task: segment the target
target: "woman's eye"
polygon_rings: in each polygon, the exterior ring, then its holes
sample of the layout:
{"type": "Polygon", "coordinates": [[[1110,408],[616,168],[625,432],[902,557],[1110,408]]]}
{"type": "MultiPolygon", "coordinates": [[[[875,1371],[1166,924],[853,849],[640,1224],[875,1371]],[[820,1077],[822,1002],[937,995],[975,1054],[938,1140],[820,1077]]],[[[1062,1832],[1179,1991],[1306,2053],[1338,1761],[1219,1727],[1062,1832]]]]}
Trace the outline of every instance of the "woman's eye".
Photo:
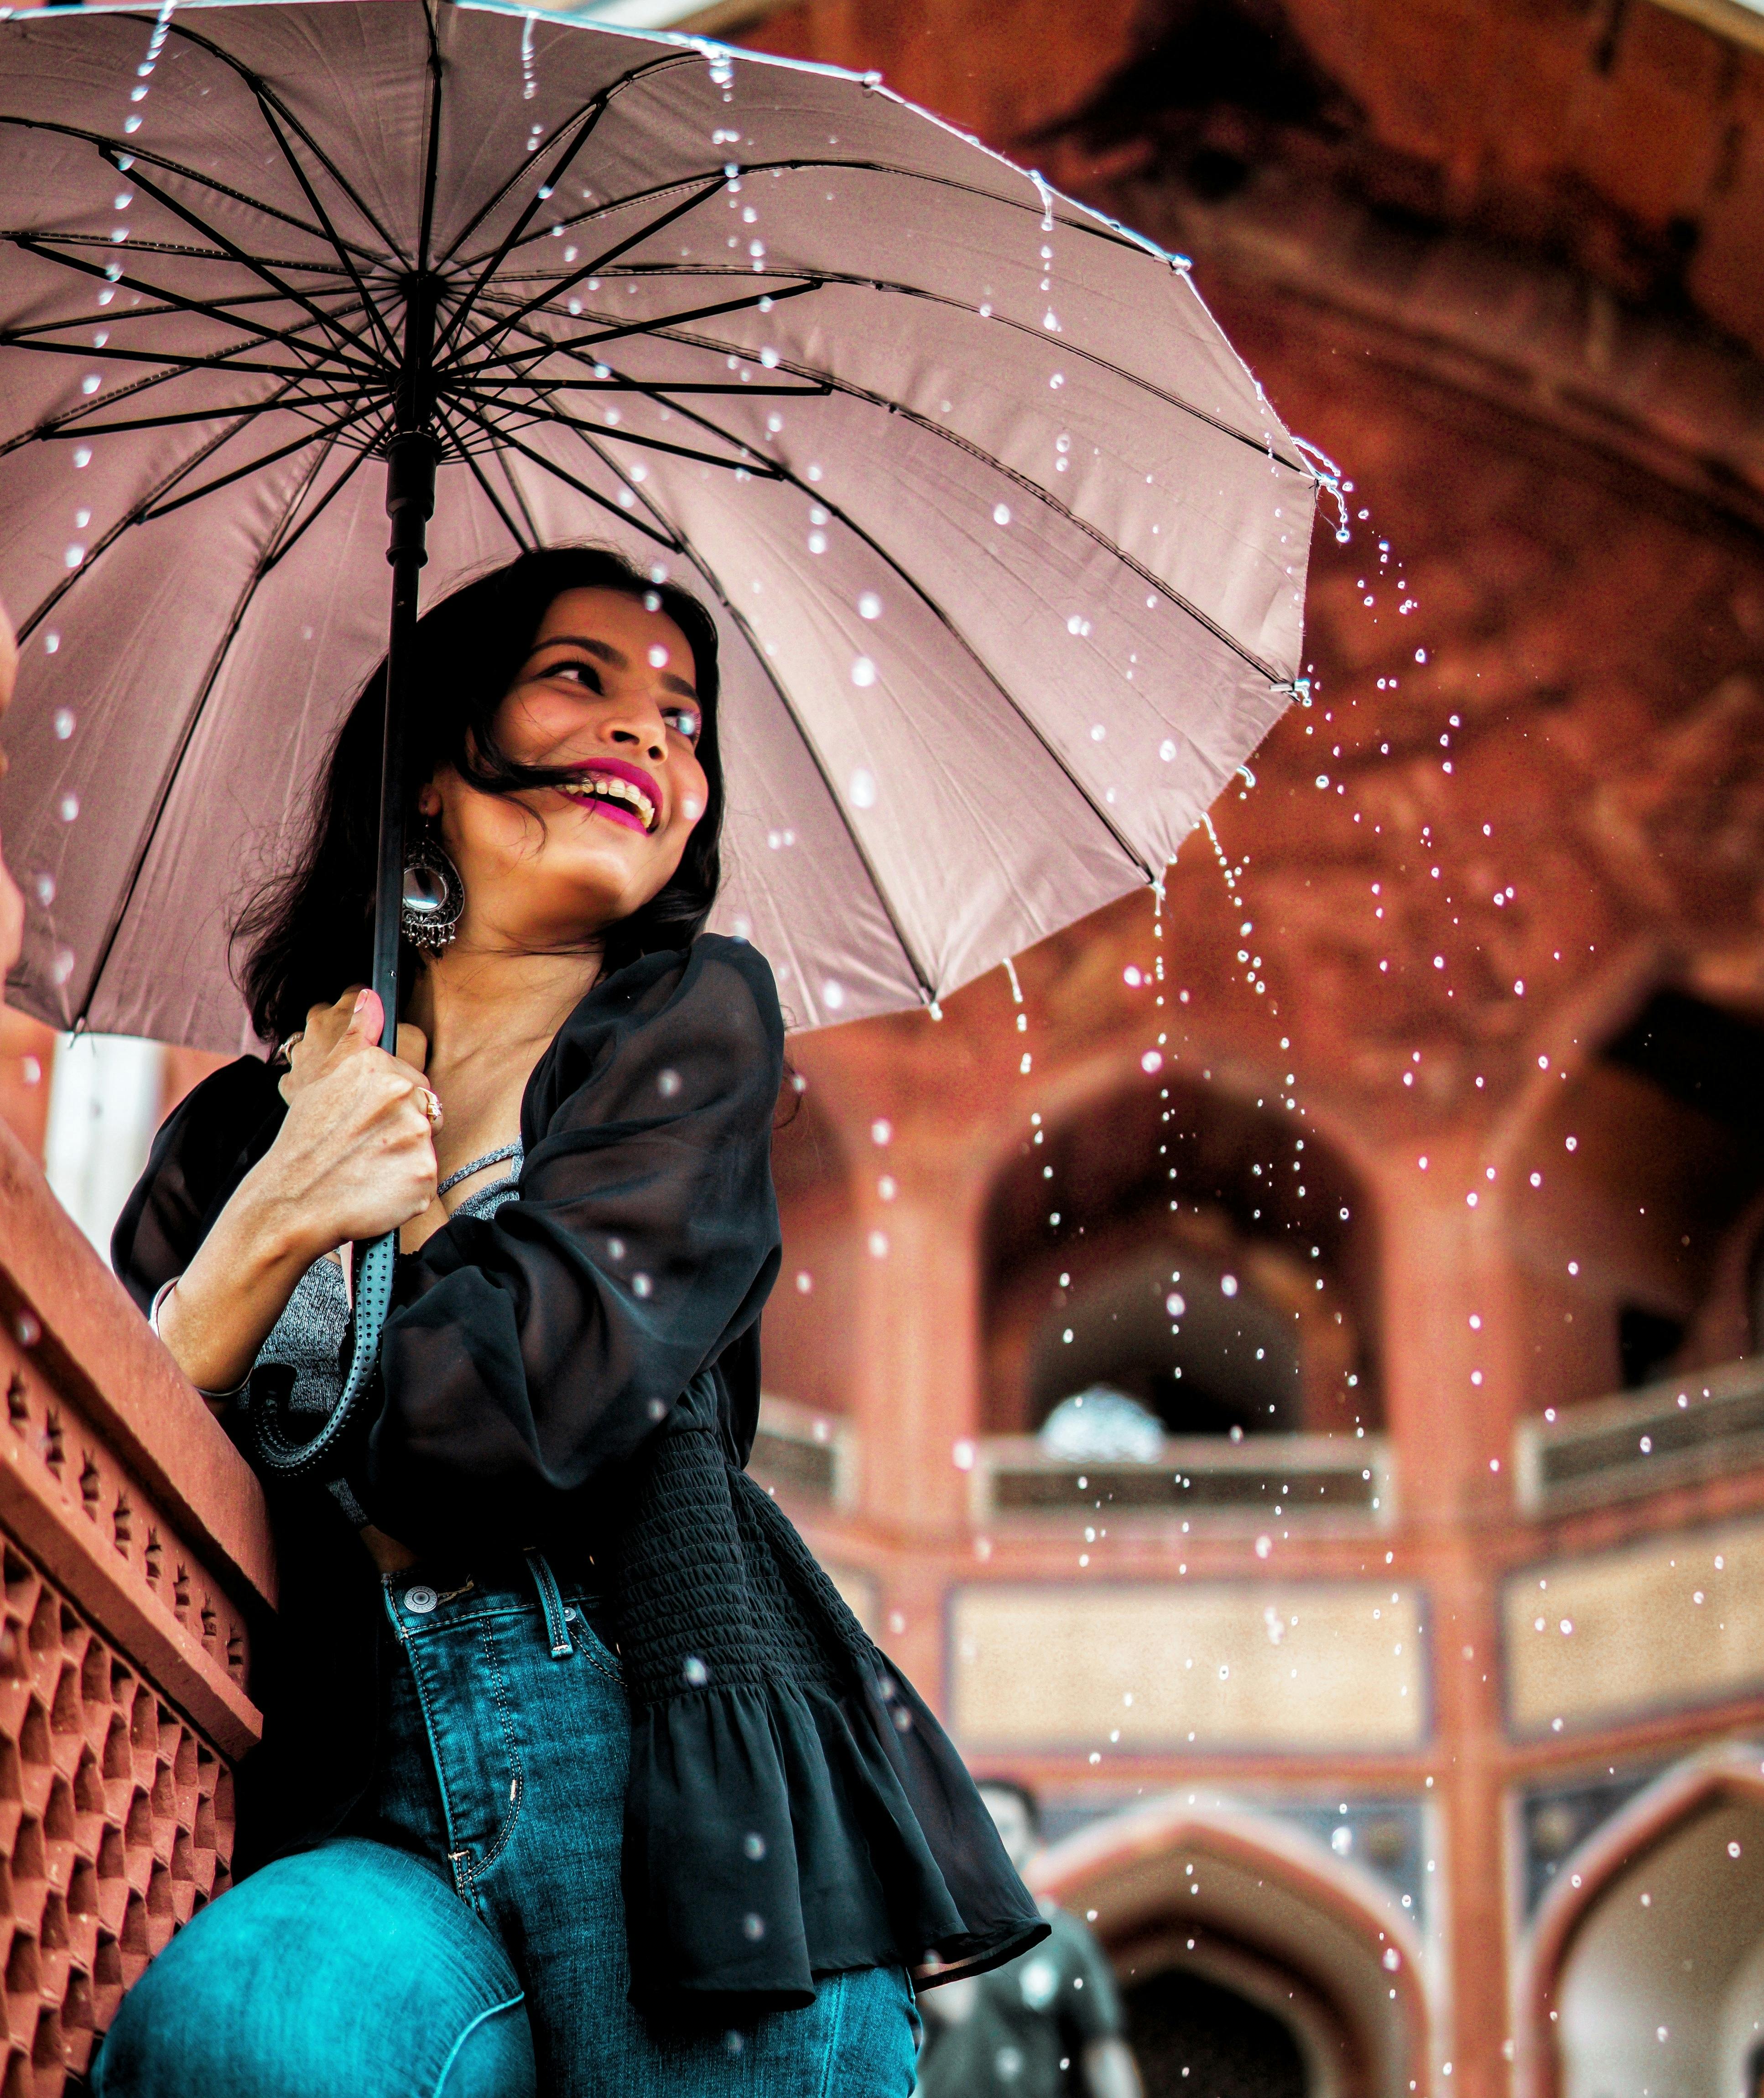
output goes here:
{"type": "Polygon", "coordinates": [[[603,691],[603,683],[597,668],[589,661],[571,659],[551,666],[543,674],[549,678],[570,678],[597,694],[603,691]]]}
{"type": "Polygon", "coordinates": [[[701,717],[696,708],[681,707],[664,710],[663,719],[666,726],[688,740],[696,742],[701,732],[701,717]]]}

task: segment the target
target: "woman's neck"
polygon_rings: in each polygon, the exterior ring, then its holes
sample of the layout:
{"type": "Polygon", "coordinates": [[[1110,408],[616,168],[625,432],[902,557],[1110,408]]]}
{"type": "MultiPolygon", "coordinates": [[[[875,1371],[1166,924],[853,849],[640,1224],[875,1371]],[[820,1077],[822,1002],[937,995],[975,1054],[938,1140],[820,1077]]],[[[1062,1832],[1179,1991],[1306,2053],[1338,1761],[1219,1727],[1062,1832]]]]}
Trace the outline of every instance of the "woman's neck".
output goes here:
{"type": "Polygon", "coordinates": [[[405,1017],[423,1031],[428,1045],[428,1070],[433,1079],[470,1066],[487,1056],[504,1069],[519,1060],[524,1078],[599,975],[601,959],[596,952],[545,955],[478,946],[463,938],[428,960],[412,988],[405,1017]]]}

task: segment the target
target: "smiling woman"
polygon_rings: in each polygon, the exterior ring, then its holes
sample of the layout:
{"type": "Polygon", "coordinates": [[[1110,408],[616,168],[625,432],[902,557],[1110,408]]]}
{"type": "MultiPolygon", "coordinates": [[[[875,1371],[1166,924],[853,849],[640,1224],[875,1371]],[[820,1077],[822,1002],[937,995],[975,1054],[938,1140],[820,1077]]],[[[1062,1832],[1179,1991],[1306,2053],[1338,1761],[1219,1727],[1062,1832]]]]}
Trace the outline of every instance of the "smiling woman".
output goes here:
{"type": "Polygon", "coordinates": [[[419,622],[405,805],[417,841],[406,880],[407,956],[396,1056],[384,1051],[369,960],[383,669],[344,723],[296,862],[244,913],[245,983],[270,1060],[244,1058],[198,1088],[167,1125],[116,1231],[113,1262],[183,1369],[230,1420],[273,1410],[289,1434],[337,1411],[352,1319],[346,1245],[397,1231],[401,1248],[371,1403],[309,1479],[272,1481],[283,1596],[263,1752],[243,1779],[242,1851],[266,1863],[184,1930],[129,1997],[94,2072],[99,2098],[176,2091],[559,2094],[839,2091],[847,2098],[904,2098],[913,2081],[911,1986],[994,1965],[1046,1933],[959,1762],[928,1710],[872,1647],[773,1503],[744,1476],[758,1408],[757,1321],[780,1258],[769,1155],[783,1034],[770,971],[750,945],[709,935],[722,803],[715,626],[696,601],[593,549],[532,553],[444,600],[419,622]],[[399,1986],[364,1998],[358,1978],[395,1970],[399,1986]]]}

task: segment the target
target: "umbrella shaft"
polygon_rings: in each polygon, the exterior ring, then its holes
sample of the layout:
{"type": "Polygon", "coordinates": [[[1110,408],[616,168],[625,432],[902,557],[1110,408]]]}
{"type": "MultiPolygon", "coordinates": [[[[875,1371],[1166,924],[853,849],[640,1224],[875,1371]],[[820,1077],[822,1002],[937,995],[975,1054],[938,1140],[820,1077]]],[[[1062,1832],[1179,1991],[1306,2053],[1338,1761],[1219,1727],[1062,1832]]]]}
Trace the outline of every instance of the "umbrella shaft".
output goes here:
{"type": "Polygon", "coordinates": [[[387,502],[392,527],[388,557],[393,569],[392,605],[386,676],[372,981],[383,1004],[383,1047],[394,1049],[399,1000],[397,980],[406,792],[405,732],[409,712],[420,569],[426,561],[426,525],[433,507],[437,445],[427,433],[407,432],[394,437],[389,447],[387,502]]]}

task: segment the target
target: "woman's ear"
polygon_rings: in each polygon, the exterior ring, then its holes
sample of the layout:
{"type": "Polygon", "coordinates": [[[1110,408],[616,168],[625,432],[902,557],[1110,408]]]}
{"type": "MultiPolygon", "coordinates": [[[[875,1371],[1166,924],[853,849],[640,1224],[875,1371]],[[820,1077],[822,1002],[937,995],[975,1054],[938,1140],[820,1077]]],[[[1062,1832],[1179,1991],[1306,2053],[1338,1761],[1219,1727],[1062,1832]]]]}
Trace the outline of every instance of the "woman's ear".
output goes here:
{"type": "Polygon", "coordinates": [[[441,812],[443,804],[438,788],[432,781],[423,786],[419,795],[417,806],[419,813],[425,817],[434,817],[441,812]]]}

